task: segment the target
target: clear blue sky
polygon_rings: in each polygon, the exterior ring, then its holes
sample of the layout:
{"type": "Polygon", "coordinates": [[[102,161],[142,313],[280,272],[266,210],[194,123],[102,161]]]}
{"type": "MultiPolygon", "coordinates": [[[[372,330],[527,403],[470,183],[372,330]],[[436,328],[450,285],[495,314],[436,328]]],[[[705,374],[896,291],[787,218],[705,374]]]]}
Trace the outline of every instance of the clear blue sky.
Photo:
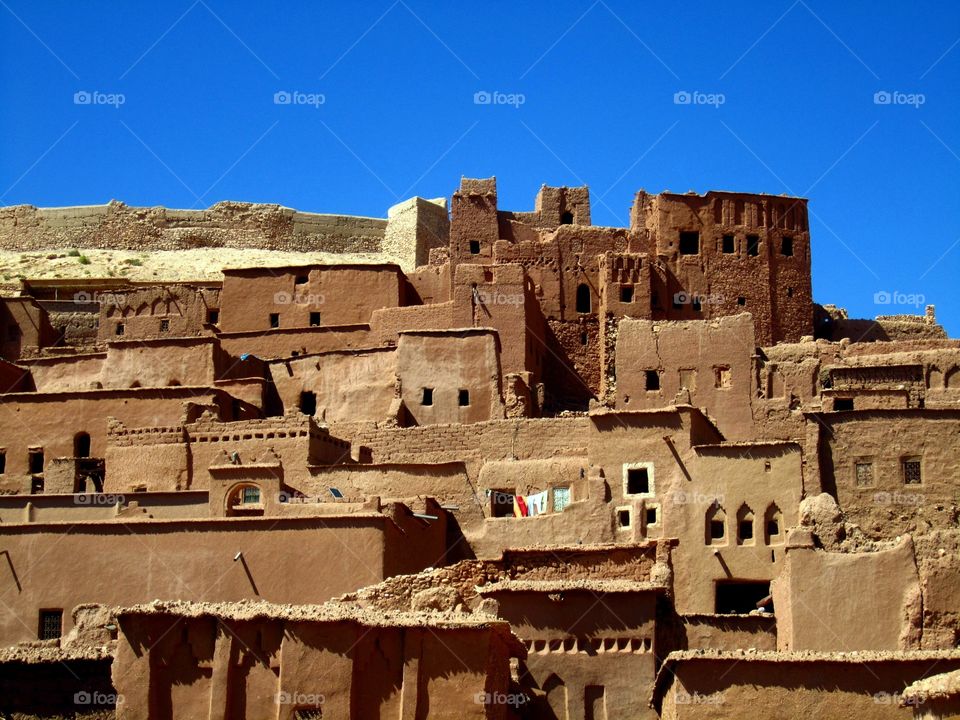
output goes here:
{"type": "Polygon", "coordinates": [[[934,303],[951,336],[960,336],[960,43],[960,3],[793,0],[649,4],[632,2],[465,3],[406,0],[343,4],[191,0],[158,3],[0,0],[0,204],[71,205],[121,200],[130,204],[201,208],[223,199],[279,203],[305,210],[383,216],[388,206],[407,196],[450,196],[462,176],[498,176],[500,207],[530,210],[540,184],[590,185],[595,224],[625,225],[634,191],[730,189],[810,197],[815,300],[846,306],[855,317],[915,310],[911,305],[876,305],[876,292],[896,292],[934,303]],[[502,102],[475,103],[477,92],[499,92],[502,102]],[[290,104],[274,103],[277,92],[300,93],[290,104]],[[678,92],[692,93],[688,104],[674,102],[678,92]]]}

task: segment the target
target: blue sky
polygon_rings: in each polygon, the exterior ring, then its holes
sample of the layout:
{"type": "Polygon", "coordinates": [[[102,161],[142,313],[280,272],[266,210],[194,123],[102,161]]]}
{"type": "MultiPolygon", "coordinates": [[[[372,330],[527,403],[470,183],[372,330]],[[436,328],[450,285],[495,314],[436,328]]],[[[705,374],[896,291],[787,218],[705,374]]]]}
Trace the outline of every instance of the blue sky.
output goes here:
{"type": "Polygon", "coordinates": [[[388,206],[410,195],[449,196],[462,176],[497,176],[501,209],[528,210],[541,183],[591,186],[594,224],[625,225],[634,191],[729,189],[810,197],[815,301],[843,305],[855,316],[922,311],[913,305],[932,302],[951,336],[960,336],[960,302],[956,296],[960,251],[960,3],[792,0],[650,4],[609,0],[539,3],[426,3],[408,0],[345,4],[188,0],[161,3],[0,0],[0,204],[69,205],[121,200],[129,204],[203,208],[223,199],[280,203],[304,210],[384,216],[388,206]],[[890,293],[900,304],[876,304],[879,292],[890,293]]]}

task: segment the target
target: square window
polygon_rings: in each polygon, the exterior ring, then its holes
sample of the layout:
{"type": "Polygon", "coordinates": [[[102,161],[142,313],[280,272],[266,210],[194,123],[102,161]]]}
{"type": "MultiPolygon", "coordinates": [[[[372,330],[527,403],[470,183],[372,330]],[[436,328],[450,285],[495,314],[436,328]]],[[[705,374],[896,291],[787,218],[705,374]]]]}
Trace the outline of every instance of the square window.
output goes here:
{"type": "Polygon", "coordinates": [[[480,242],[477,240],[470,240],[469,243],[469,248],[470,254],[476,255],[480,254],[480,242]]]}
{"type": "Polygon", "coordinates": [[[874,487],[874,478],[873,463],[864,461],[855,463],[855,482],[857,487],[874,487]]]}
{"type": "Polygon", "coordinates": [[[269,324],[270,328],[280,328],[280,318],[279,313],[269,313],[269,324]]]}
{"type": "Polygon", "coordinates": [[[308,275],[298,275],[295,279],[295,284],[297,285],[308,284],[308,275]]]}
{"type": "Polygon", "coordinates": [[[747,241],[747,256],[759,256],[760,241],[760,237],[757,235],[747,235],[746,239],[747,241]]]}
{"type": "Polygon", "coordinates": [[[44,472],[44,453],[42,449],[31,449],[28,453],[28,469],[31,474],[40,474],[44,472]]]}
{"type": "Polygon", "coordinates": [[[465,407],[470,405],[470,397],[469,390],[465,389],[460,389],[458,393],[458,403],[460,407],[465,407]]]}
{"type": "Polygon", "coordinates": [[[62,617],[63,613],[62,609],[45,609],[39,611],[39,617],[38,638],[41,640],[50,640],[60,638],[62,634],[62,617]]]}
{"type": "Polygon", "coordinates": [[[699,254],[699,248],[700,236],[698,231],[681,231],[679,238],[679,251],[681,255],[694,255],[699,254]]]}
{"type": "Polygon", "coordinates": [[[746,299],[744,296],[740,296],[737,298],[737,302],[738,306],[745,306],[746,304],[746,299]]]}
{"type": "Polygon", "coordinates": [[[115,335],[120,336],[124,335],[125,329],[124,323],[117,323],[116,327],[115,328],[115,335]]]}
{"type": "Polygon", "coordinates": [[[562,512],[570,503],[570,487],[557,487],[553,489],[553,512],[562,512]]]}
{"type": "Polygon", "coordinates": [[[165,332],[169,331],[169,319],[161,319],[160,324],[160,332],[165,332]]]}
{"type": "Polygon", "coordinates": [[[627,508],[621,508],[616,510],[617,518],[617,524],[619,529],[628,529],[631,525],[631,511],[627,508]]]}
{"type": "Polygon", "coordinates": [[[422,393],[421,405],[426,406],[433,406],[433,388],[423,388],[422,393]]]}
{"type": "Polygon", "coordinates": [[[658,520],[658,507],[647,507],[645,512],[646,514],[646,526],[656,525],[658,520]]]}
{"type": "Polygon", "coordinates": [[[627,493],[632,495],[641,494],[648,494],[650,491],[649,474],[647,467],[640,467],[636,468],[629,468],[627,471],[627,493]]]}
{"type": "Polygon", "coordinates": [[[660,378],[658,370],[645,370],[645,386],[647,391],[656,391],[660,390],[660,378]]]}
{"type": "Polygon", "coordinates": [[[623,303],[632,303],[634,296],[634,289],[632,285],[621,285],[620,292],[620,301],[623,303]]]}
{"type": "Polygon", "coordinates": [[[311,312],[309,316],[309,324],[313,327],[320,326],[321,322],[321,316],[320,312],[311,312]]]}
{"type": "Polygon", "coordinates": [[[903,483],[909,485],[918,484],[922,484],[921,466],[921,462],[919,458],[910,458],[902,460],[903,483]]]}
{"type": "Polygon", "coordinates": [[[492,517],[513,517],[514,513],[514,492],[511,490],[490,490],[491,504],[491,513],[492,517]]]}
{"type": "Polygon", "coordinates": [[[788,257],[793,256],[794,253],[793,248],[793,238],[788,236],[784,236],[781,240],[781,255],[788,257]]]}
{"type": "Polygon", "coordinates": [[[722,240],[722,252],[725,254],[731,254],[735,253],[735,239],[733,235],[723,235],[722,240]]]}
{"type": "Polygon", "coordinates": [[[217,324],[219,321],[219,310],[209,310],[207,316],[209,324],[217,324]]]}
{"type": "Polygon", "coordinates": [[[715,388],[727,388],[731,387],[731,369],[727,366],[714,366],[715,380],[715,388]]]}

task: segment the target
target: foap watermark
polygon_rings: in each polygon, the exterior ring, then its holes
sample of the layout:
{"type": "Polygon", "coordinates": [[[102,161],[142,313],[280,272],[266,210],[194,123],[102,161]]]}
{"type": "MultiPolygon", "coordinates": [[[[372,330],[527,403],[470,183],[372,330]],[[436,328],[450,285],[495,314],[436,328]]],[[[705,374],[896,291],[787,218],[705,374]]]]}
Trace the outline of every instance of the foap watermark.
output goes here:
{"type": "Polygon", "coordinates": [[[699,305],[722,304],[724,300],[723,296],[716,294],[703,294],[695,292],[689,293],[685,291],[681,291],[674,294],[672,302],[676,305],[687,305],[687,304],[699,306],[699,305]]]}
{"type": "Polygon", "coordinates": [[[480,290],[474,294],[478,302],[485,305],[513,305],[518,306],[524,304],[524,295],[521,293],[506,293],[495,291],[480,290]]]}
{"type": "Polygon", "coordinates": [[[522,693],[486,692],[477,692],[474,697],[475,704],[489,705],[505,705],[517,708],[529,702],[530,698],[526,694],[522,693]]]}
{"type": "Polygon", "coordinates": [[[696,90],[692,91],[681,90],[674,93],[673,98],[673,104],[678,105],[712,106],[717,109],[726,102],[726,96],[722,93],[707,93],[696,90]]]}
{"type": "Polygon", "coordinates": [[[274,303],[280,305],[292,304],[301,305],[322,305],[325,301],[324,295],[317,293],[290,293],[283,291],[274,294],[274,303]]]}
{"type": "Polygon", "coordinates": [[[73,701],[75,705],[84,706],[96,706],[111,707],[123,704],[124,698],[123,694],[107,693],[96,691],[79,691],[73,695],[73,701]]]}
{"type": "Polygon", "coordinates": [[[95,304],[121,306],[126,303],[126,298],[124,294],[108,292],[105,293],[80,291],[73,295],[73,302],[77,304],[95,304]]]}
{"type": "Polygon", "coordinates": [[[295,106],[309,106],[317,109],[326,102],[325,94],[319,93],[310,93],[298,91],[291,91],[281,90],[274,93],[273,98],[274,105],[295,106]]]}
{"type": "Polygon", "coordinates": [[[905,293],[897,290],[891,291],[882,290],[874,293],[873,298],[874,304],[879,305],[900,305],[916,307],[916,308],[923,307],[926,303],[925,295],[921,293],[905,293]]]}
{"type": "Polygon", "coordinates": [[[718,691],[710,694],[702,694],[698,692],[688,693],[682,690],[678,690],[675,697],[676,704],[691,705],[721,705],[726,702],[724,694],[718,691]]]}
{"type": "Polygon", "coordinates": [[[511,106],[517,109],[526,102],[526,96],[521,93],[507,93],[499,91],[488,91],[482,90],[474,93],[473,98],[474,105],[502,105],[511,106]]]}
{"type": "Polygon", "coordinates": [[[119,93],[107,93],[95,90],[93,91],[81,90],[74,93],[73,98],[74,105],[95,106],[111,106],[117,109],[126,102],[125,94],[119,93]]]}
{"type": "Polygon", "coordinates": [[[911,106],[917,109],[926,102],[926,98],[924,94],[920,93],[907,93],[895,90],[891,91],[882,90],[874,93],[873,98],[874,105],[911,106]]]}
{"type": "Polygon", "coordinates": [[[319,707],[325,703],[325,695],[321,693],[309,693],[298,691],[289,692],[285,691],[279,691],[276,696],[276,704],[281,705],[295,705],[303,707],[319,707]]]}
{"type": "Polygon", "coordinates": [[[125,495],[117,494],[90,493],[79,493],[74,495],[74,502],[76,505],[95,506],[106,506],[125,505],[125,495]]]}
{"type": "Polygon", "coordinates": [[[676,490],[666,494],[666,500],[674,505],[695,505],[710,506],[716,504],[721,506],[724,502],[724,495],[706,494],[693,491],[682,491],[676,490]]]}
{"type": "Polygon", "coordinates": [[[925,694],[919,693],[906,697],[897,692],[889,692],[881,691],[873,695],[873,700],[875,704],[888,705],[900,705],[910,707],[916,707],[925,704],[926,700],[925,694]]]}
{"type": "Polygon", "coordinates": [[[878,492],[873,495],[873,504],[882,505],[914,506],[917,507],[923,505],[925,501],[924,495],[917,493],[904,493],[896,492],[878,492]]]}

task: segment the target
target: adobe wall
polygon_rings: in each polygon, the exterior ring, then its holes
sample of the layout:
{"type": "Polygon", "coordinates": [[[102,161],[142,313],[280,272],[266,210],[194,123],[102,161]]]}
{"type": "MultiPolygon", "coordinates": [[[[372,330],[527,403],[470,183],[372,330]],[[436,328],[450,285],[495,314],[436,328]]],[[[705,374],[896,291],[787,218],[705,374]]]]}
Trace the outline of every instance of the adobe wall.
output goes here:
{"type": "Polygon", "coordinates": [[[396,359],[400,398],[412,421],[419,426],[446,423],[466,424],[504,418],[504,408],[501,382],[500,345],[498,336],[491,330],[475,329],[432,332],[428,331],[410,331],[401,333],[397,348],[396,359]]]}
{"type": "Polygon", "coordinates": [[[806,199],[709,191],[706,195],[665,193],[652,195],[639,191],[631,211],[631,231],[651,238],[651,248],[665,263],[665,308],[669,307],[675,293],[681,291],[706,297],[702,305],[703,317],[708,318],[748,311],[757,319],[757,340],[764,345],[782,341],[794,342],[813,333],[813,311],[806,199]],[[698,247],[691,252],[680,248],[680,234],[686,232],[699,232],[698,247]],[[756,238],[756,252],[751,252],[751,238],[756,238]],[[784,246],[783,238],[788,238],[789,247],[784,246]]]}
{"type": "MultiPolygon", "coordinates": [[[[393,521],[378,513],[351,517],[255,518],[121,522],[116,521],[17,525],[2,524],[0,531],[13,571],[5,565],[2,588],[9,611],[0,618],[0,643],[7,645],[35,638],[39,608],[64,608],[64,634],[71,630],[70,610],[81,603],[124,605],[149,602],[157,598],[199,601],[232,601],[247,598],[261,598],[280,603],[317,603],[384,579],[385,527],[393,521]],[[237,552],[243,552],[243,561],[233,561],[237,552]]],[[[424,567],[443,554],[442,546],[419,556],[424,567]]],[[[410,554],[417,558],[416,544],[410,554]]]]}
{"type": "MultiPolygon", "coordinates": [[[[768,583],[778,577],[785,559],[784,546],[788,527],[798,524],[798,508],[803,492],[801,447],[791,444],[759,444],[698,446],[687,466],[690,477],[674,472],[674,483],[664,486],[658,477],[656,498],[662,514],[662,527],[655,536],[677,538],[681,541],[674,553],[674,602],[677,612],[683,614],[721,612],[716,606],[717,583],[731,581],[768,583]],[[711,534],[710,520],[723,522],[723,536],[715,539],[711,534]],[[744,532],[743,523],[748,524],[751,538],[744,532]],[[776,524],[777,533],[772,533],[771,522],[776,524]]],[[[775,613],[781,610],[775,603],[775,613]]]]}
{"type": "Polygon", "coordinates": [[[821,473],[824,489],[836,496],[847,517],[872,538],[881,539],[909,532],[919,534],[938,528],[952,528],[957,523],[952,509],[956,502],[956,440],[960,425],[960,410],[870,410],[815,414],[807,422],[819,424],[821,473]],[[920,481],[917,485],[906,482],[903,463],[907,458],[920,461],[920,481]]]}
{"type": "Polygon", "coordinates": [[[836,651],[919,649],[922,600],[912,538],[906,536],[894,545],[871,552],[829,552],[805,546],[792,546],[787,549],[783,572],[772,584],[773,601],[778,621],[778,649],[782,651],[801,650],[836,651]]]}
{"type": "Polygon", "coordinates": [[[201,287],[177,283],[153,287],[132,287],[102,297],[99,302],[99,318],[97,339],[102,342],[120,339],[137,339],[198,336],[211,333],[215,317],[221,305],[219,287],[201,287]]]}
{"type": "Polygon", "coordinates": [[[223,717],[270,717],[291,720],[312,709],[328,717],[380,717],[505,718],[506,704],[483,702],[485,692],[503,697],[509,689],[509,659],[516,651],[505,636],[509,633],[504,623],[465,622],[412,627],[409,619],[397,627],[372,616],[324,613],[322,608],[299,619],[287,613],[278,617],[260,616],[240,606],[236,617],[188,616],[149,609],[119,610],[122,634],[113,670],[114,681],[127,699],[116,716],[123,720],[206,716],[211,712],[223,717]]]}
{"type": "Polygon", "coordinates": [[[111,712],[117,694],[111,682],[111,658],[103,657],[99,659],[52,659],[45,661],[0,660],[0,712],[21,717],[71,717],[77,712],[111,712]],[[86,701],[82,706],[77,700],[86,701]]]}
{"type": "Polygon", "coordinates": [[[615,406],[619,409],[654,408],[681,402],[704,408],[728,440],[745,440],[754,436],[751,406],[754,394],[753,357],[755,350],[753,319],[748,313],[710,321],[670,322],[624,319],[619,322],[616,338],[616,373],[615,406]],[[656,372],[659,389],[648,390],[647,370],[656,372]]]}
{"type": "Polygon", "coordinates": [[[769,720],[802,717],[820,717],[840,720],[868,718],[872,720],[908,720],[914,715],[911,708],[898,706],[899,695],[908,684],[927,675],[935,667],[937,672],[960,667],[960,659],[954,654],[941,657],[931,654],[917,658],[909,656],[898,658],[872,657],[870,653],[850,654],[847,659],[832,659],[821,654],[809,658],[790,656],[780,659],[775,656],[752,657],[739,651],[716,659],[711,657],[683,659],[669,666],[675,678],[663,695],[661,720],[731,720],[747,717],[769,720]]]}
{"type": "Polygon", "coordinates": [[[231,202],[219,202],[204,210],[130,207],[121,202],[113,201],[105,205],[47,208],[24,205],[0,208],[0,247],[13,250],[39,250],[53,248],[109,248],[133,250],[173,250],[203,247],[258,248],[270,250],[335,252],[377,252],[381,246],[387,223],[384,219],[305,213],[278,205],[231,202]]]}
{"type": "Polygon", "coordinates": [[[249,331],[234,333],[222,333],[218,336],[221,349],[230,356],[235,358],[234,363],[241,361],[243,355],[252,355],[265,360],[341,350],[366,349],[376,344],[371,336],[370,327],[366,325],[344,325],[301,328],[282,328],[266,331],[249,331]]]}
{"type": "Polygon", "coordinates": [[[302,392],[313,392],[316,397],[316,417],[331,422],[383,421],[390,416],[391,408],[397,394],[397,358],[395,348],[376,348],[356,351],[338,351],[271,362],[269,366],[270,375],[284,410],[300,408],[302,392]]]}
{"type": "Polygon", "coordinates": [[[55,457],[74,457],[74,436],[83,431],[90,435],[90,457],[105,457],[108,418],[113,417],[134,427],[158,424],[175,424],[184,416],[184,402],[207,404],[222,402],[222,394],[212,389],[184,387],[180,388],[116,390],[96,390],[58,394],[21,393],[0,396],[0,437],[6,450],[6,466],[3,478],[6,491],[29,492],[28,448],[42,448],[46,463],[55,457]]]}
{"type": "Polygon", "coordinates": [[[657,650],[655,644],[656,592],[608,592],[571,588],[552,594],[541,592],[494,592],[487,596],[497,599],[499,617],[509,621],[513,630],[527,646],[528,654],[521,667],[531,685],[545,694],[541,717],[605,717],[656,718],[656,713],[648,706],[648,697],[654,682],[657,650]]]}
{"type": "Polygon", "coordinates": [[[430,249],[446,247],[449,241],[449,222],[446,197],[431,200],[415,197],[388,208],[387,222],[380,252],[395,259],[402,268],[408,272],[419,266],[428,265],[430,249]]]}
{"type": "Polygon", "coordinates": [[[24,524],[29,523],[39,523],[103,521],[118,519],[129,521],[140,519],[188,519],[209,517],[208,492],[179,491],[167,493],[152,493],[142,492],[126,495],[110,493],[100,494],[42,494],[25,496],[0,496],[0,523],[24,524]]]}
{"type": "Polygon", "coordinates": [[[53,344],[58,336],[50,323],[48,318],[36,301],[30,298],[7,297],[0,299],[0,347],[0,357],[14,362],[23,355],[35,354],[42,347],[53,344]]]}
{"type": "Polygon", "coordinates": [[[219,328],[225,333],[267,331],[273,328],[307,328],[313,326],[351,325],[369,323],[372,311],[386,307],[396,307],[404,303],[402,273],[398,266],[385,264],[234,269],[224,269],[219,328]],[[276,315],[276,326],[270,319],[276,315]]]}

